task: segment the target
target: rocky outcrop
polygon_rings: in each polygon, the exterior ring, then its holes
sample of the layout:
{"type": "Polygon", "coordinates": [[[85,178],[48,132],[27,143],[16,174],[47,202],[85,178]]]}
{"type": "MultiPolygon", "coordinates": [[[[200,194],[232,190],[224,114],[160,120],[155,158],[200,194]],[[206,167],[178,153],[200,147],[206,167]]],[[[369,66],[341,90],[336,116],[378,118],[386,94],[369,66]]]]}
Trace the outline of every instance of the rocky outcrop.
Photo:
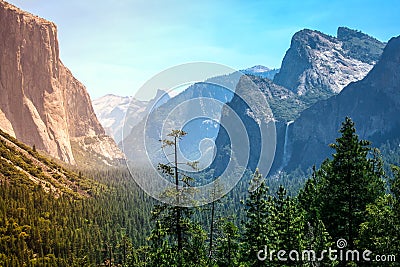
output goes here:
{"type": "Polygon", "coordinates": [[[346,116],[351,117],[355,123],[356,129],[361,139],[366,139],[372,141],[372,146],[377,147],[390,140],[395,141],[400,135],[400,36],[389,40],[380,60],[363,80],[351,84],[344,88],[341,93],[325,101],[321,101],[304,111],[294,123],[292,129],[291,139],[288,144],[293,152],[288,165],[289,168],[295,168],[299,166],[306,168],[314,164],[319,164],[333,152],[327,145],[333,143],[338,135],[338,131],[342,122],[346,116]]]}
{"type": "Polygon", "coordinates": [[[290,90],[281,86],[275,84],[271,80],[259,77],[254,76],[250,76],[251,79],[257,86],[266,97],[267,100],[270,107],[273,112],[274,118],[277,121],[285,122],[293,120],[297,117],[299,113],[307,107],[307,106],[303,99],[294,93],[290,90]]]}
{"type": "Polygon", "coordinates": [[[347,28],[348,27],[339,27],[337,33],[337,39],[342,42],[342,46],[344,53],[348,56],[369,64],[375,64],[379,60],[386,43],[383,43],[378,40],[359,31],[347,28]]]}
{"type": "Polygon", "coordinates": [[[299,95],[306,95],[308,94],[317,99],[325,99],[340,92],[348,84],[362,79],[371,69],[383,51],[385,44],[360,32],[342,27],[338,29],[338,38],[327,35],[320,32],[306,29],[298,32],[293,36],[290,47],[285,56],[279,73],[275,75],[274,80],[275,83],[291,90],[299,95]]]}
{"type": "Polygon", "coordinates": [[[1,96],[0,101],[0,128],[14,136],[28,145],[33,145],[55,157],[72,164],[76,163],[71,146],[71,139],[87,136],[104,135],[104,130],[98,121],[94,113],[89,96],[85,88],[60,61],[57,37],[57,29],[55,24],[21,10],[1,0],[0,5],[0,87],[1,96]]]}

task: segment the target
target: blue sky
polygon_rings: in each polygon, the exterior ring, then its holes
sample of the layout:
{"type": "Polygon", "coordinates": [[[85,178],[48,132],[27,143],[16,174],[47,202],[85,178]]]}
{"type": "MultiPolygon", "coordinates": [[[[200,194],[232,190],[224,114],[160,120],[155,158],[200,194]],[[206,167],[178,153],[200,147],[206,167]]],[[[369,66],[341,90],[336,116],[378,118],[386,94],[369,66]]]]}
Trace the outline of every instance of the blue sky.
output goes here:
{"type": "Polygon", "coordinates": [[[268,0],[260,1],[217,1],[213,0],[191,1],[168,0],[164,1],[142,0],[121,0],[117,1],[105,0],[59,0],[9,0],[9,2],[23,9],[57,23],[61,59],[79,80],[84,83],[93,99],[108,93],[120,95],[133,95],[140,86],[154,75],[169,67],[187,62],[202,61],[216,62],[237,69],[242,69],[259,64],[274,68],[278,68],[294,33],[305,28],[315,29],[334,36],[338,26],[345,26],[363,31],[385,42],[391,37],[400,35],[400,1],[395,0],[375,1],[362,0],[332,1],[313,0],[291,1],[268,0]]]}

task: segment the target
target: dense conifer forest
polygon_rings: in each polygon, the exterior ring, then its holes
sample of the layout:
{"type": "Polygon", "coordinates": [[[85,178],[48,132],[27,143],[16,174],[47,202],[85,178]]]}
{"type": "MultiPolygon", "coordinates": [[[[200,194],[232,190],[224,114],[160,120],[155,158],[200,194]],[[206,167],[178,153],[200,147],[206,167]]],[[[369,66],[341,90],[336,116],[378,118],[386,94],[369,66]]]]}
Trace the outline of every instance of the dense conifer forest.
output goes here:
{"type": "MultiPolygon", "coordinates": [[[[58,174],[46,167],[38,168],[34,160],[5,141],[1,141],[0,210],[0,266],[346,266],[398,266],[400,246],[400,168],[391,164],[389,169],[377,149],[372,148],[369,142],[358,138],[353,121],[347,117],[340,128],[341,136],[331,145],[333,156],[309,173],[296,172],[264,179],[261,173],[250,174],[239,182],[235,189],[221,199],[201,207],[191,208],[175,207],[153,200],[137,187],[131,175],[145,176],[149,173],[138,168],[133,174],[125,168],[112,168],[71,172],[42,156],[33,149],[20,144],[28,154],[54,168],[64,175],[64,179],[76,185],[75,190],[59,189],[59,185],[51,180],[46,181],[53,186],[34,183],[29,175],[49,179],[47,173],[58,174]],[[345,250],[371,251],[369,263],[360,255],[360,261],[353,257],[347,261],[327,256],[321,257],[320,252],[329,248],[338,249],[338,240],[345,243],[345,250]],[[303,257],[301,251],[315,250],[317,254],[303,257]],[[386,262],[378,262],[377,257],[385,257],[386,262]],[[284,255],[277,255],[280,250],[287,251],[284,255]]],[[[389,144],[382,149],[397,149],[389,144]]],[[[394,154],[389,163],[396,162],[394,154]]]]}

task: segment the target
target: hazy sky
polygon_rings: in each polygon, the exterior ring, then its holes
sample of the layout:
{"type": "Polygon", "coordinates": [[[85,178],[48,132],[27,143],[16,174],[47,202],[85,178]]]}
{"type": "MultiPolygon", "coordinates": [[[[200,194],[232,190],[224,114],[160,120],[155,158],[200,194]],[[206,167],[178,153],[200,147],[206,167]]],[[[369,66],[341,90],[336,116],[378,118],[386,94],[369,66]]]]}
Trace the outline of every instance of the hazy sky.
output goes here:
{"type": "Polygon", "coordinates": [[[363,31],[383,41],[387,41],[391,37],[400,35],[400,0],[370,1],[366,0],[328,1],[319,0],[285,1],[275,0],[253,1],[225,1],[211,0],[189,1],[118,0],[114,1],[108,0],[8,0],[18,7],[57,23],[61,59],[79,80],[84,83],[93,99],[108,93],[120,95],[134,95],[135,91],[147,80],[164,69],[178,64],[196,61],[206,61],[220,63],[236,69],[242,69],[259,64],[274,68],[279,68],[283,57],[290,44],[292,35],[299,30],[306,28],[315,29],[334,36],[338,26],[345,26],[363,31]]]}

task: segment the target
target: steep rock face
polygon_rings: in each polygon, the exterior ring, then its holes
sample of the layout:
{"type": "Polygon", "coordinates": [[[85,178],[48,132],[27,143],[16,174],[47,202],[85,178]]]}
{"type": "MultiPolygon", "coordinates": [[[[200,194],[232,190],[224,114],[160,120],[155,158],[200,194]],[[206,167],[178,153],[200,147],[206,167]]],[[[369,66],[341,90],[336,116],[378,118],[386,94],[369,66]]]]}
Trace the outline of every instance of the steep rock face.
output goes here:
{"type": "Polygon", "coordinates": [[[250,76],[251,79],[257,86],[266,97],[274,116],[274,120],[284,122],[294,120],[302,110],[304,110],[307,106],[303,99],[294,93],[290,90],[281,86],[277,85],[268,79],[255,76],[250,76]]]}
{"type": "Polygon", "coordinates": [[[382,52],[383,48],[385,44],[365,34],[342,27],[338,31],[338,38],[333,37],[319,32],[306,29],[296,33],[292,38],[291,45],[283,60],[280,72],[275,75],[274,82],[293,91],[299,95],[304,95],[308,94],[320,99],[323,99],[340,92],[346,86],[352,82],[360,80],[370,71],[373,65],[382,52]],[[367,54],[373,50],[372,56],[367,54]]]}
{"type": "MultiPolygon", "coordinates": [[[[183,130],[189,133],[184,140],[187,145],[182,144],[181,148],[186,157],[190,158],[198,152],[199,142],[205,138],[214,139],[218,132],[219,126],[217,122],[220,120],[223,103],[226,103],[232,99],[235,86],[238,82],[242,74],[238,72],[227,75],[214,77],[202,82],[195,83],[179,94],[167,101],[157,101],[155,106],[149,104],[150,110],[137,125],[125,125],[124,130],[124,140],[118,144],[122,147],[127,158],[133,160],[139,160],[143,152],[142,144],[145,131],[146,143],[150,148],[155,150],[160,147],[159,139],[164,138],[161,131],[168,132],[173,129],[178,129],[183,126],[183,130]]],[[[137,114],[127,114],[128,118],[135,116],[137,114]]]]}
{"type": "MultiPolygon", "coordinates": [[[[276,125],[276,147],[274,161],[272,166],[271,173],[278,171],[285,167],[290,168],[295,168],[300,165],[307,167],[314,163],[316,159],[321,160],[329,156],[330,149],[327,145],[334,140],[342,118],[336,118],[336,114],[330,113],[331,117],[325,117],[330,111],[328,107],[322,111],[315,109],[312,115],[306,112],[303,113],[318,117],[317,122],[333,121],[338,122],[331,125],[319,124],[315,128],[310,125],[304,126],[300,129],[293,130],[293,121],[297,119],[302,112],[317,102],[339,93],[349,83],[363,78],[381,56],[385,44],[363,33],[345,28],[338,28],[338,38],[332,37],[317,31],[307,30],[300,31],[293,36],[291,46],[284,58],[280,72],[276,74],[273,82],[256,76],[249,76],[265,96],[272,111],[276,125]],[[303,137],[302,131],[306,132],[310,136],[303,137]],[[332,133],[331,135],[324,134],[327,132],[332,133]]],[[[250,139],[256,140],[257,127],[253,127],[254,123],[247,118],[239,101],[234,98],[228,105],[242,117],[250,134],[255,136],[250,139]]],[[[228,139],[225,132],[219,132],[216,142],[218,148],[226,146],[228,139]]],[[[249,167],[255,166],[251,157],[249,167]]],[[[217,155],[227,162],[225,155],[217,155]]],[[[347,100],[352,102],[352,96],[347,100]]],[[[223,160],[217,165],[223,165],[223,160]]],[[[316,122],[310,119],[310,123],[316,122]]]]}
{"type": "Polygon", "coordinates": [[[400,137],[400,37],[390,39],[381,57],[381,59],[364,79],[355,83],[348,85],[340,94],[325,101],[321,101],[303,112],[293,125],[292,130],[291,139],[289,143],[293,152],[288,167],[294,168],[300,165],[304,168],[309,167],[313,164],[320,164],[322,160],[329,156],[332,151],[328,146],[329,143],[333,143],[338,134],[341,123],[347,115],[355,121],[357,132],[361,138],[372,141],[372,146],[377,147],[389,140],[393,140],[400,137]]]}
{"type": "Polygon", "coordinates": [[[71,72],[60,62],[57,37],[57,28],[53,23],[23,11],[1,0],[0,5],[0,88],[1,95],[0,102],[0,128],[4,130],[29,145],[33,145],[55,157],[72,164],[76,164],[70,143],[71,139],[84,136],[103,135],[105,131],[97,120],[91,105],[90,98],[84,86],[72,76],[71,72]]]}
{"type": "Polygon", "coordinates": [[[92,106],[90,97],[85,88],[72,74],[69,69],[63,66],[60,61],[60,84],[64,94],[65,106],[67,117],[67,122],[69,129],[69,133],[71,137],[77,137],[99,135],[104,135],[105,131],[97,119],[92,106]]]}
{"type": "Polygon", "coordinates": [[[245,167],[251,171],[255,171],[258,166],[262,173],[266,173],[267,169],[273,161],[273,155],[275,151],[275,135],[270,134],[275,132],[275,125],[272,121],[276,121],[275,114],[273,114],[273,105],[269,100],[273,97],[286,97],[285,89],[274,84],[268,79],[252,76],[243,76],[239,81],[233,98],[223,107],[221,118],[221,124],[229,127],[221,127],[215,142],[217,149],[215,159],[210,168],[215,170],[217,176],[224,172],[231,161],[243,162],[243,160],[237,160],[238,157],[243,157],[248,149],[249,157],[244,161],[247,165],[241,167],[245,167]],[[248,147],[241,147],[240,145],[235,148],[230,137],[233,135],[240,136],[244,143],[248,140],[248,147]],[[243,151],[237,150],[239,146],[243,151]],[[235,118],[237,115],[240,123],[235,118]],[[241,122],[244,126],[241,130],[241,122]],[[262,142],[266,140],[267,138],[269,142],[262,142]]]}

